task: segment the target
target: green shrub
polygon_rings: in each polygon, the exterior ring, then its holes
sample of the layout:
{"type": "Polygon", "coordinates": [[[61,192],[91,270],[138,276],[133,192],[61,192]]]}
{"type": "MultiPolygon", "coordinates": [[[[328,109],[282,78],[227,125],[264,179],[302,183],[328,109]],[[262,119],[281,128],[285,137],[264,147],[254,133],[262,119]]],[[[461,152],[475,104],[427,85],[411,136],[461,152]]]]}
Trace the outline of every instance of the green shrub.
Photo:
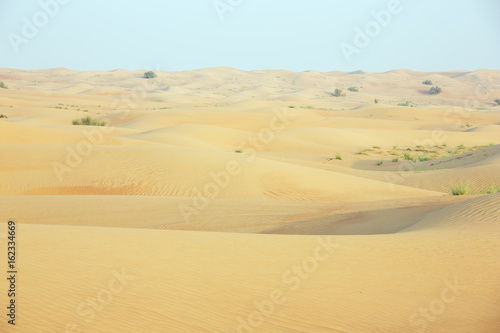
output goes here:
{"type": "Polygon", "coordinates": [[[155,72],[151,71],[148,71],[144,73],[144,78],[148,78],[146,79],[152,78],[156,78],[157,76],[155,72]]]}
{"type": "Polygon", "coordinates": [[[5,83],[4,81],[0,81],[0,88],[4,89],[8,89],[8,87],[5,83]]]}
{"type": "Polygon", "coordinates": [[[424,85],[433,85],[432,81],[430,80],[426,80],[422,82],[424,85]]]}
{"type": "Polygon", "coordinates": [[[243,153],[243,149],[239,148],[237,149],[235,149],[234,152],[237,153],[243,153]]]}
{"type": "Polygon", "coordinates": [[[434,86],[430,88],[429,93],[432,95],[436,95],[441,93],[442,91],[442,89],[438,86],[434,86]]]}
{"type": "Polygon", "coordinates": [[[345,96],[345,94],[344,94],[342,89],[336,88],[333,94],[333,96],[338,97],[345,96]]]}
{"type": "Polygon", "coordinates": [[[494,102],[498,104],[496,105],[500,105],[500,99],[495,99],[494,102]]]}
{"type": "Polygon", "coordinates": [[[411,161],[415,160],[415,158],[411,153],[407,152],[406,151],[403,155],[403,158],[406,160],[413,160],[411,161]]]}
{"type": "Polygon", "coordinates": [[[0,114],[0,119],[3,118],[7,119],[8,117],[6,115],[2,114],[0,114]]]}
{"type": "Polygon", "coordinates": [[[410,106],[410,101],[406,101],[403,103],[399,103],[396,105],[401,106],[410,106]]]}
{"type": "Polygon", "coordinates": [[[465,195],[469,193],[471,189],[471,184],[469,183],[465,183],[461,184],[458,184],[453,186],[452,184],[451,189],[453,195],[465,195]]]}
{"type": "Polygon", "coordinates": [[[382,165],[384,161],[382,160],[381,160],[377,162],[377,165],[382,165]]]}
{"type": "Polygon", "coordinates": [[[78,119],[74,119],[72,122],[73,125],[77,125],[96,126],[105,126],[106,124],[106,122],[105,121],[101,121],[97,119],[95,119],[89,116],[78,119]]]}
{"type": "Polygon", "coordinates": [[[393,158],[392,161],[392,162],[397,163],[399,159],[399,157],[395,157],[397,158],[393,158]]]}
{"type": "Polygon", "coordinates": [[[342,155],[339,153],[337,153],[335,157],[335,159],[342,160],[342,155]]]}
{"type": "Polygon", "coordinates": [[[426,161],[431,160],[431,157],[424,155],[419,155],[418,158],[420,162],[422,162],[426,161]]]}
{"type": "Polygon", "coordinates": [[[489,194],[499,193],[500,191],[500,185],[492,185],[488,188],[490,189],[487,189],[486,193],[489,194]]]}
{"type": "Polygon", "coordinates": [[[352,86],[348,88],[349,91],[354,92],[359,92],[359,91],[358,87],[354,86],[352,86]]]}
{"type": "Polygon", "coordinates": [[[376,104],[380,103],[379,102],[379,101],[376,97],[374,100],[375,105],[376,104]]]}

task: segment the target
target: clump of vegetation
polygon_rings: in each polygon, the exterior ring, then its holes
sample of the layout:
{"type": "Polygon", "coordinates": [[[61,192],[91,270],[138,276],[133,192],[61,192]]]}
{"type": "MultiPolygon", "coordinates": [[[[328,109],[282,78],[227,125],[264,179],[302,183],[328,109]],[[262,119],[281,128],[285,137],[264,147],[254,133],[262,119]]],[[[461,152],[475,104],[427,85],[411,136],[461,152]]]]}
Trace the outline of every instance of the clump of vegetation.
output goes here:
{"type": "Polygon", "coordinates": [[[469,183],[461,183],[463,184],[452,185],[451,188],[452,195],[467,195],[471,190],[471,184],[469,183]]]}
{"type": "Polygon", "coordinates": [[[368,149],[361,149],[360,151],[355,154],[362,155],[368,155],[368,154],[367,152],[371,150],[368,149]]]}
{"type": "Polygon", "coordinates": [[[3,118],[7,119],[8,117],[4,114],[0,114],[0,119],[3,118]]]}
{"type": "Polygon", "coordinates": [[[89,116],[78,119],[74,119],[72,122],[73,125],[78,125],[97,126],[105,126],[106,124],[106,122],[105,121],[101,121],[97,119],[95,119],[89,116]]]}
{"type": "Polygon", "coordinates": [[[397,158],[393,158],[392,161],[392,162],[397,163],[399,159],[399,157],[395,157],[397,158]]]}
{"type": "Polygon", "coordinates": [[[413,157],[411,153],[407,152],[406,151],[403,155],[403,158],[406,160],[413,160],[416,158],[414,157],[413,157]]]}
{"type": "Polygon", "coordinates": [[[432,81],[430,80],[426,80],[422,82],[422,84],[427,85],[433,85],[432,81]]]}
{"type": "Polygon", "coordinates": [[[296,107],[292,105],[293,106],[289,106],[289,108],[296,108],[296,107]]]}
{"type": "Polygon", "coordinates": [[[401,106],[407,106],[405,107],[410,106],[410,101],[406,101],[403,103],[399,103],[396,105],[401,106]]]}
{"type": "Polygon", "coordinates": [[[456,147],[459,149],[465,149],[466,148],[464,144],[462,143],[456,147]]]}
{"type": "Polygon", "coordinates": [[[438,86],[434,86],[430,88],[429,93],[432,95],[436,95],[441,93],[442,91],[442,89],[438,86]]]}
{"type": "Polygon", "coordinates": [[[341,97],[346,95],[344,94],[342,89],[336,88],[333,94],[333,96],[337,97],[341,97]]]}
{"type": "Polygon", "coordinates": [[[237,153],[243,153],[243,149],[241,148],[237,148],[239,149],[235,149],[234,152],[237,153]]]}
{"type": "Polygon", "coordinates": [[[144,73],[144,78],[148,78],[146,79],[152,78],[156,78],[157,76],[158,75],[154,72],[152,71],[148,71],[144,73]]]}
{"type": "Polygon", "coordinates": [[[485,192],[487,193],[485,194],[490,194],[499,193],[500,191],[500,185],[491,185],[485,192]]]}
{"type": "Polygon", "coordinates": [[[379,102],[379,101],[376,97],[374,100],[375,105],[376,104],[380,103],[379,102]]]}
{"type": "Polygon", "coordinates": [[[4,89],[8,89],[8,87],[5,83],[4,81],[0,81],[0,88],[4,89]]]}
{"type": "Polygon", "coordinates": [[[426,161],[431,160],[431,157],[424,155],[419,155],[418,158],[420,162],[422,162],[426,161]]]}
{"type": "Polygon", "coordinates": [[[382,160],[381,160],[377,162],[377,165],[382,165],[384,161],[382,160]]]}
{"type": "Polygon", "coordinates": [[[335,156],[335,159],[340,160],[342,160],[342,155],[339,153],[338,152],[335,156]]]}
{"type": "Polygon", "coordinates": [[[493,101],[496,103],[498,104],[496,105],[500,105],[500,98],[499,100],[498,98],[493,101]]]}
{"type": "Polygon", "coordinates": [[[359,92],[359,91],[358,87],[354,86],[352,86],[348,88],[349,91],[354,92],[359,92]]]}

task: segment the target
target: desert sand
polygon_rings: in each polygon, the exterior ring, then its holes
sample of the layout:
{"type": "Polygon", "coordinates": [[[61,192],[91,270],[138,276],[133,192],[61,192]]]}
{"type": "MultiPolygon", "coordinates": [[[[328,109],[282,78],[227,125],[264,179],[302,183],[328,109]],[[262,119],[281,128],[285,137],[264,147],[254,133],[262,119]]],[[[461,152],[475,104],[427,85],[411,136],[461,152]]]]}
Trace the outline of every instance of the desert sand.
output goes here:
{"type": "MultiPolygon", "coordinates": [[[[6,252],[8,220],[17,222],[17,325],[7,324],[8,280],[2,278],[0,302],[5,312],[0,323],[0,332],[216,332],[351,333],[396,332],[500,332],[500,108],[493,100],[500,97],[500,70],[486,70],[425,73],[402,69],[381,73],[266,70],[246,71],[223,67],[180,72],[155,71],[159,77],[145,80],[141,71],[81,72],[62,68],[43,70],[0,69],[0,79],[9,86],[0,93],[0,155],[0,244],[6,252]],[[72,120],[88,116],[107,122],[105,126],[73,126],[72,120]],[[430,95],[423,80],[431,80],[443,90],[440,95],[430,95]],[[452,187],[465,186],[465,195],[452,195],[452,187]],[[344,96],[333,96],[336,87],[343,90],[344,96]]],[[[6,253],[0,265],[3,272],[8,271],[6,253]]]]}

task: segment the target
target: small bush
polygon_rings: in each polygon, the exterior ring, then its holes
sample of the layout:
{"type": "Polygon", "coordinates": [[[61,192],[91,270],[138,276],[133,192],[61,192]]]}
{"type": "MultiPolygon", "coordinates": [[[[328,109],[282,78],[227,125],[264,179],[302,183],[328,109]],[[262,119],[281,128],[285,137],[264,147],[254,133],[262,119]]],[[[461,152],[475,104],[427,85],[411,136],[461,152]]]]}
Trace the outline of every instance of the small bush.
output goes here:
{"type": "Polygon", "coordinates": [[[235,149],[234,152],[237,153],[243,153],[243,149],[239,148],[237,149],[235,149]]]}
{"type": "Polygon", "coordinates": [[[394,159],[393,157],[392,162],[397,163],[399,159],[398,157],[395,158],[394,159]]]}
{"type": "Polygon", "coordinates": [[[377,162],[377,165],[382,165],[384,161],[382,160],[381,160],[377,162]]]}
{"type": "Polygon", "coordinates": [[[148,71],[144,73],[144,78],[148,78],[146,79],[152,78],[156,78],[157,76],[155,72],[151,71],[148,71]]]}
{"type": "Polygon", "coordinates": [[[358,87],[354,86],[352,86],[348,88],[349,91],[354,92],[359,92],[359,91],[358,87]]]}
{"type": "Polygon", "coordinates": [[[432,81],[430,80],[426,80],[422,82],[422,84],[427,85],[433,85],[432,81]]]}
{"type": "Polygon", "coordinates": [[[422,162],[426,161],[431,160],[431,157],[424,155],[419,155],[418,158],[420,162],[422,162]]]}
{"type": "Polygon", "coordinates": [[[403,103],[399,103],[396,105],[401,106],[407,106],[405,107],[410,106],[410,101],[406,101],[403,103]]]}
{"type": "Polygon", "coordinates": [[[345,94],[344,94],[342,89],[336,88],[333,94],[333,96],[338,97],[345,96],[345,94]]]}
{"type": "Polygon", "coordinates": [[[72,122],[73,125],[77,125],[96,126],[105,126],[106,124],[106,122],[105,121],[101,121],[97,119],[95,119],[89,116],[78,119],[74,119],[72,122]]]}
{"type": "Polygon", "coordinates": [[[462,143],[456,147],[459,149],[465,149],[466,148],[464,144],[462,143]]]}
{"type": "Polygon", "coordinates": [[[8,89],[8,87],[5,83],[4,81],[0,81],[0,88],[4,89],[8,89]]]}
{"type": "Polygon", "coordinates": [[[380,103],[379,102],[379,101],[376,97],[374,100],[375,105],[376,104],[380,103]]]}
{"type": "Polygon", "coordinates": [[[340,160],[342,160],[342,155],[339,153],[337,153],[335,157],[335,159],[340,160]]]}
{"type": "Polygon", "coordinates": [[[7,119],[8,117],[6,115],[2,114],[0,114],[0,119],[3,118],[7,119]]]}
{"type": "Polygon", "coordinates": [[[452,184],[451,189],[453,195],[465,195],[469,193],[471,189],[471,187],[470,183],[466,183],[462,184],[458,184],[453,186],[452,184]]]}
{"type": "Polygon", "coordinates": [[[495,99],[494,102],[498,104],[496,105],[500,105],[500,99],[495,99]]]}
{"type": "Polygon", "coordinates": [[[430,88],[429,93],[432,95],[436,95],[441,93],[442,91],[442,89],[438,86],[434,86],[430,88]]]}
{"type": "Polygon", "coordinates": [[[500,192],[500,185],[491,185],[486,191],[487,194],[491,194],[498,193],[500,192]]]}
{"type": "Polygon", "coordinates": [[[407,152],[405,152],[403,156],[404,159],[407,160],[415,160],[415,157],[412,156],[411,153],[407,152]]]}
{"type": "Polygon", "coordinates": [[[289,106],[289,108],[297,108],[294,106],[289,106]]]}

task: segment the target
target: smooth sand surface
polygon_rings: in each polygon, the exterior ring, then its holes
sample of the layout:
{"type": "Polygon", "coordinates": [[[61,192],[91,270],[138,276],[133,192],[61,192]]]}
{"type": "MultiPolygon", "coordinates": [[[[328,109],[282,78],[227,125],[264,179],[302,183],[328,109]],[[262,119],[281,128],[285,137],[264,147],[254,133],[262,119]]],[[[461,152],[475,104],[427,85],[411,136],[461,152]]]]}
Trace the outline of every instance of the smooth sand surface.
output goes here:
{"type": "MultiPolygon", "coordinates": [[[[16,326],[9,325],[5,316],[0,322],[0,332],[241,332],[323,332],[351,333],[396,332],[499,332],[500,322],[500,160],[500,107],[492,101],[500,96],[500,71],[489,70],[424,73],[399,69],[384,73],[350,72],[290,72],[282,70],[244,71],[225,67],[179,72],[157,72],[157,79],[143,79],[143,71],[79,72],[62,68],[31,71],[0,68],[0,79],[10,87],[0,93],[0,139],[0,242],[5,251],[8,220],[17,221],[18,296],[16,326]],[[106,126],[73,126],[71,120],[88,116],[107,122],[106,126]],[[443,88],[442,94],[429,96],[426,78],[443,88]],[[461,185],[467,188],[466,195],[452,195],[452,188],[461,185]],[[346,96],[332,97],[335,88],[342,88],[346,96]],[[355,85],[360,92],[346,90],[355,85]]],[[[8,282],[3,278],[0,303],[7,305],[8,282]]],[[[6,255],[0,266],[6,273],[6,255]]]]}

